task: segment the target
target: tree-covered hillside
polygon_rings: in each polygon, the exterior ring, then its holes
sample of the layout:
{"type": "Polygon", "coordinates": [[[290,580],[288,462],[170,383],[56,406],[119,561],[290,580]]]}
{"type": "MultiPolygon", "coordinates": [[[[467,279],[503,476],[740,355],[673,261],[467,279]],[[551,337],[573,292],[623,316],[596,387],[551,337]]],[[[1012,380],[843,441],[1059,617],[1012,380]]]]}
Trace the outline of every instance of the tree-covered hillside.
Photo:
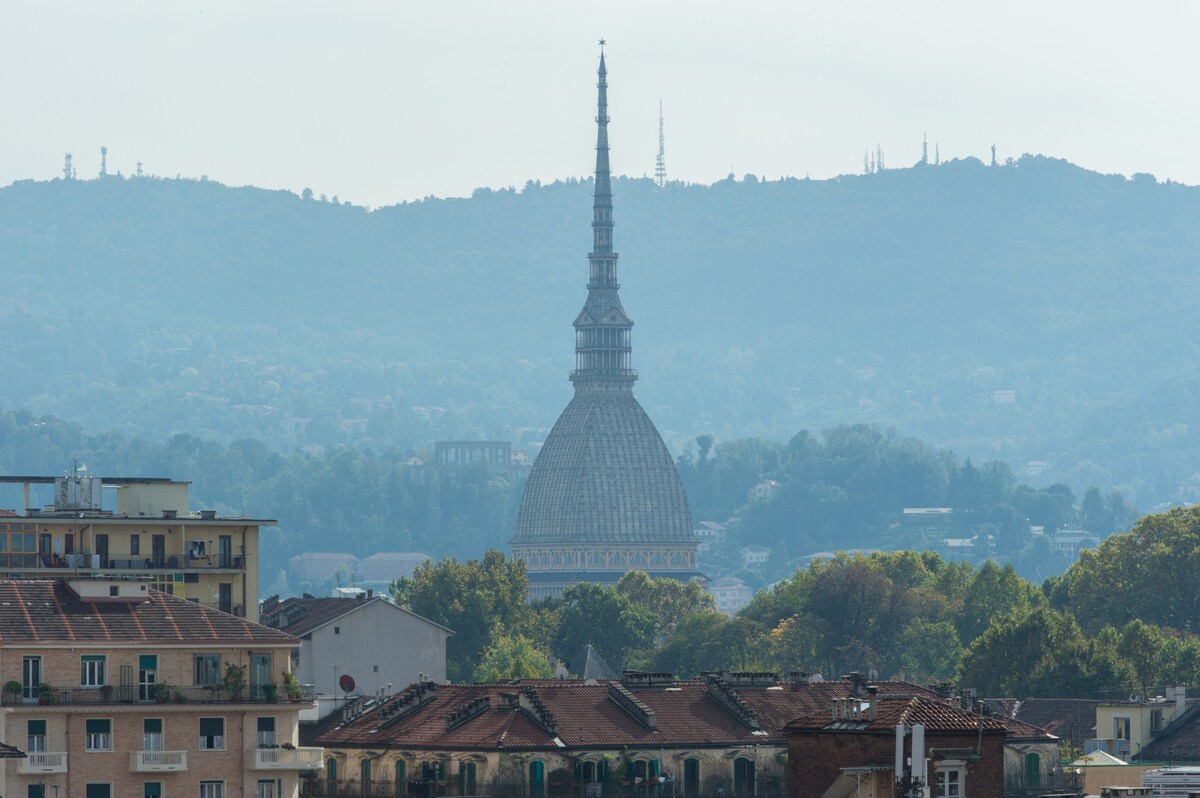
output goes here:
{"type": "MultiPolygon", "coordinates": [[[[624,303],[635,321],[639,397],[679,453],[697,434],[786,440],[796,431],[866,421],[976,458],[1029,464],[1021,479],[1118,489],[1136,506],[1200,497],[1197,348],[1200,320],[1192,307],[1200,284],[1200,189],[1088,172],[1061,161],[1029,156],[997,168],[971,160],[824,181],[743,179],[657,190],[646,180],[617,181],[616,214],[624,303]]],[[[1,410],[31,410],[160,441],[179,431],[221,442],[253,437],[282,452],[310,445],[418,448],[443,437],[540,441],[569,397],[573,318],[584,298],[591,185],[572,181],[371,210],[292,195],[201,181],[111,177],[92,181],[21,182],[0,190],[0,336],[1,410]]]]}

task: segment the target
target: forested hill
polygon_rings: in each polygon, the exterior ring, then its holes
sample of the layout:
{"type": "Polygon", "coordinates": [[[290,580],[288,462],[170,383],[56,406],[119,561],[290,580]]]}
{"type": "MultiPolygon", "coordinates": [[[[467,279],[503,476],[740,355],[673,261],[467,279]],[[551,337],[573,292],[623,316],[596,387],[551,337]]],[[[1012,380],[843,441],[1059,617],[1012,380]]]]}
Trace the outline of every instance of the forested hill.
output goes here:
{"type": "MultiPolygon", "coordinates": [[[[981,459],[1046,463],[1021,478],[1121,488],[1142,508],[1170,498],[1199,499],[1200,377],[1197,373],[1200,230],[1200,188],[1092,173],[1062,161],[1026,157],[996,168],[971,160],[822,181],[745,179],[656,190],[647,179],[616,182],[616,235],[625,306],[635,320],[639,397],[678,452],[694,435],[790,437],[796,429],[869,421],[981,459]]],[[[255,437],[275,448],[337,443],[413,447],[449,437],[540,441],[570,395],[571,323],[584,298],[590,233],[590,183],[570,181],[376,209],[204,181],[109,177],[91,181],[21,182],[0,190],[0,260],[6,284],[0,296],[0,409],[31,410],[159,440],[177,431],[223,441],[255,437]]]]}

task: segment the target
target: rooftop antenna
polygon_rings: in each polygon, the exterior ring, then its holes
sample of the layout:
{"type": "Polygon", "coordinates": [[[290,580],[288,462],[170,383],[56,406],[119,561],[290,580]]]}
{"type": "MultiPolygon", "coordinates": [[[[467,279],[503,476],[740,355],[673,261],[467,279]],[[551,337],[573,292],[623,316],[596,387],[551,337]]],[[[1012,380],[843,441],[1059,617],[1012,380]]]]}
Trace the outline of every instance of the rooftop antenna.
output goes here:
{"type": "Polygon", "coordinates": [[[142,162],[138,161],[136,165],[136,175],[139,177],[143,176],[143,166],[142,162]]]}
{"type": "Polygon", "coordinates": [[[997,164],[996,151],[996,147],[994,143],[991,146],[991,166],[995,167],[997,164]]]}
{"type": "Polygon", "coordinates": [[[664,124],[661,97],[660,100],[659,130],[658,137],[658,151],[655,170],[655,179],[656,185],[660,188],[664,187],[666,182],[665,151],[664,124]]]}
{"type": "Polygon", "coordinates": [[[101,163],[100,176],[107,176],[107,167],[106,163],[107,151],[107,147],[102,145],[100,149],[101,155],[101,163]]]}
{"type": "Polygon", "coordinates": [[[64,180],[69,180],[73,178],[72,154],[68,152],[65,154],[63,174],[64,180]]]}
{"type": "Polygon", "coordinates": [[[924,166],[928,164],[928,149],[927,134],[923,133],[922,155],[921,162],[924,166]]]}
{"type": "Polygon", "coordinates": [[[935,142],[935,165],[940,165],[940,150],[939,145],[935,142]]]}

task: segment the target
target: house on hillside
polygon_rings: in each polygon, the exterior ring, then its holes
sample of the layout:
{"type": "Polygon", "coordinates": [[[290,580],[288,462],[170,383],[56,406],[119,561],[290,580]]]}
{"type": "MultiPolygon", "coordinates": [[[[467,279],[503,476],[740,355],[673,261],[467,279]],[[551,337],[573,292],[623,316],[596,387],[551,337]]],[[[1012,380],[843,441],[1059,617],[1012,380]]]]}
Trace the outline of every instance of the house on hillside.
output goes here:
{"type": "Polygon", "coordinates": [[[446,679],[446,643],[453,631],[396,605],[368,590],[354,598],[318,597],[308,596],[263,602],[262,623],[305,641],[296,656],[295,667],[300,681],[316,685],[319,715],[323,716],[352,697],[373,694],[423,680],[441,681],[446,679]]]}
{"type": "Polygon", "coordinates": [[[717,580],[705,588],[714,598],[718,610],[728,616],[732,616],[751,602],[754,592],[743,580],[732,576],[728,576],[717,580]]]}

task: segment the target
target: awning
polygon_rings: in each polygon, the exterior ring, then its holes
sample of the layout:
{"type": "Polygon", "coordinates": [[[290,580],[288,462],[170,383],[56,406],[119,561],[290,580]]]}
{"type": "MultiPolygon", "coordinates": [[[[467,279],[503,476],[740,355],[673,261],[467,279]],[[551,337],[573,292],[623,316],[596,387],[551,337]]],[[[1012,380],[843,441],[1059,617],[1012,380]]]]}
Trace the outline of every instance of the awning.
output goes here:
{"type": "Polygon", "coordinates": [[[941,760],[957,760],[973,762],[978,761],[982,759],[981,755],[977,753],[972,749],[966,748],[948,748],[946,749],[933,749],[931,752],[934,757],[941,760]]]}

